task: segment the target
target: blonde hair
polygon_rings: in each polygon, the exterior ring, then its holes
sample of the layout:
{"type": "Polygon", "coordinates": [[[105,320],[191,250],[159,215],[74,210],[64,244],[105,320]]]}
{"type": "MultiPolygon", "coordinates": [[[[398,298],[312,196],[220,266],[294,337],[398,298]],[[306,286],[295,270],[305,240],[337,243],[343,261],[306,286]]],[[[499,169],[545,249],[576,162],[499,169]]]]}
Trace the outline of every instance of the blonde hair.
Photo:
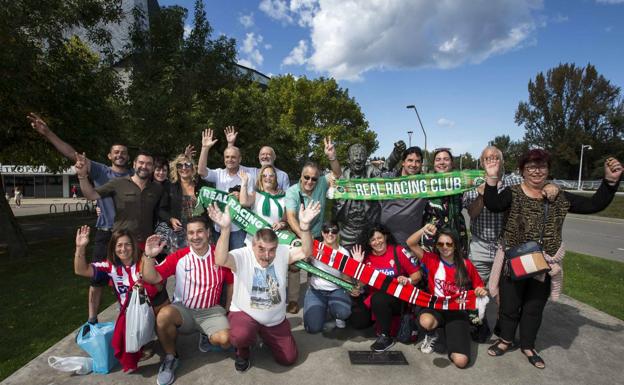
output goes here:
{"type": "Polygon", "coordinates": [[[275,188],[277,189],[278,185],[277,180],[277,171],[275,167],[271,165],[266,165],[261,167],[257,175],[258,175],[256,182],[256,190],[259,191],[265,192],[265,190],[262,181],[262,175],[265,169],[272,169],[274,174],[275,174],[275,188]]]}
{"type": "Polygon", "coordinates": [[[197,168],[195,163],[193,159],[188,157],[184,154],[179,154],[175,159],[171,161],[169,166],[170,179],[171,183],[176,183],[180,180],[177,168],[177,164],[189,162],[193,165],[192,172],[192,176],[190,177],[194,177],[197,173],[197,168]]]}

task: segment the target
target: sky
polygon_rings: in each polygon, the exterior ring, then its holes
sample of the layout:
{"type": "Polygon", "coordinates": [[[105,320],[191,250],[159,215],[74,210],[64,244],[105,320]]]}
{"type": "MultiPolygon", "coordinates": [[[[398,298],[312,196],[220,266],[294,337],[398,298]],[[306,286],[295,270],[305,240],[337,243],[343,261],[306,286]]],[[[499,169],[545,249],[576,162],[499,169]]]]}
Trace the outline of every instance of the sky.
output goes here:
{"type": "MultiPolygon", "coordinates": [[[[427,136],[427,148],[450,147],[455,154],[469,152],[477,157],[490,140],[499,135],[509,135],[514,141],[523,137],[525,128],[515,125],[514,118],[518,103],[528,99],[527,84],[538,74],[563,63],[574,63],[578,66],[594,65],[600,73],[618,87],[624,86],[624,0],[380,0],[203,0],[215,36],[222,34],[237,40],[239,63],[269,75],[291,74],[310,78],[333,77],[359,104],[372,130],[377,133],[380,148],[372,155],[383,156],[389,154],[397,140],[409,141],[408,131],[413,131],[411,143],[424,147],[424,135],[413,109],[406,109],[407,105],[416,105],[427,136]]],[[[189,10],[188,23],[192,20],[193,0],[159,0],[160,6],[181,5],[189,10]]]]}

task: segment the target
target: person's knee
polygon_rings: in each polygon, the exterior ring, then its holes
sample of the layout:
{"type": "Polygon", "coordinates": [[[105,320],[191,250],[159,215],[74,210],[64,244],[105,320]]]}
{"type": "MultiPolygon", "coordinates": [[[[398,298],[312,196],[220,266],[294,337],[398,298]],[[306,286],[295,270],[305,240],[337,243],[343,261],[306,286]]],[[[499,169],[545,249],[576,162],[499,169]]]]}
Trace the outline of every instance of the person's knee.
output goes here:
{"type": "Polygon", "coordinates": [[[318,333],[322,331],[326,313],[326,307],[321,305],[315,305],[304,308],[303,319],[304,323],[304,327],[307,332],[313,334],[318,333]]]}
{"type": "Polygon", "coordinates": [[[453,353],[449,356],[454,365],[458,368],[462,369],[466,367],[468,365],[469,361],[469,357],[463,354],[457,353],[453,353]]]}
{"type": "Polygon", "coordinates": [[[424,313],[426,314],[421,314],[419,317],[419,323],[422,328],[428,331],[434,330],[437,326],[437,323],[434,317],[430,314],[424,313]]]}
{"type": "Polygon", "coordinates": [[[214,345],[218,345],[222,346],[229,345],[230,341],[230,334],[229,329],[225,329],[211,335],[209,339],[211,344],[214,345]]]}
{"type": "Polygon", "coordinates": [[[338,319],[344,320],[348,319],[351,315],[351,307],[344,304],[336,304],[338,305],[331,306],[331,312],[334,317],[338,319]]]}
{"type": "Polygon", "coordinates": [[[252,339],[256,339],[255,338],[256,331],[251,328],[240,327],[236,327],[230,323],[229,336],[228,334],[229,342],[235,346],[244,346],[243,344],[252,339]]]}
{"type": "Polygon", "coordinates": [[[180,320],[181,316],[177,309],[173,306],[169,305],[164,307],[159,310],[156,316],[156,324],[158,328],[165,328],[171,326],[171,325],[176,326],[180,326],[181,324],[180,320]]]}
{"type": "Polygon", "coordinates": [[[295,344],[293,348],[283,352],[282,353],[276,360],[278,363],[284,366],[289,366],[293,365],[297,361],[298,355],[298,351],[295,344]]]}

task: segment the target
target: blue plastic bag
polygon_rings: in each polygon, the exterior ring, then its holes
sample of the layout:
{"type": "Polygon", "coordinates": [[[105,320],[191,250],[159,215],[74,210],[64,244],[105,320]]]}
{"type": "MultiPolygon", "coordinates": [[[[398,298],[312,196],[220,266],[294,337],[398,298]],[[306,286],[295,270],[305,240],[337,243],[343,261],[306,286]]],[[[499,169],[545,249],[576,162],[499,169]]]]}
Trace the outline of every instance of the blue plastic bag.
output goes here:
{"type": "Polygon", "coordinates": [[[111,343],[114,330],[114,322],[92,324],[86,323],[80,328],[76,337],[76,341],[80,348],[86,351],[93,360],[93,373],[107,374],[118,363],[114,355],[114,350],[111,343]]]}

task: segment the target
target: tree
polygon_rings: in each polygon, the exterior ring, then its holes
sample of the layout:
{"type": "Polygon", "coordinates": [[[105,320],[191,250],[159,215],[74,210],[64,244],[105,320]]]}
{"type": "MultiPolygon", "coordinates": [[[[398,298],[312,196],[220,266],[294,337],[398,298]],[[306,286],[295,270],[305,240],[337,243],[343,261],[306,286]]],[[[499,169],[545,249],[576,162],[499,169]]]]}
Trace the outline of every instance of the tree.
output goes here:
{"type": "Polygon", "coordinates": [[[512,141],[508,135],[504,135],[500,136],[496,136],[493,140],[488,143],[488,145],[497,147],[503,154],[505,165],[504,165],[506,173],[511,172],[516,172],[518,169],[518,162],[521,156],[528,151],[528,144],[524,140],[512,141]]]}
{"type": "Polygon", "coordinates": [[[624,119],[620,89],[598,73],[594,66],[589,64],[585,67],[578,67],[573,64],[561,64],[547,71],[546,75],[540,72],[534,80],[530,80],[528,86],[529,98],[528,102],[520,102],[515,115],[515,122],[525,127],[525,140],[529,146],[543,148],[551,152],[552,158],[551,174],[561,178],[574,179],[578,172],[581,144],[590,144],[595,150],[587,153],[584,165],[597,165],[608,155],[614,155],[621,158],[624,153],[624,119]]]}

